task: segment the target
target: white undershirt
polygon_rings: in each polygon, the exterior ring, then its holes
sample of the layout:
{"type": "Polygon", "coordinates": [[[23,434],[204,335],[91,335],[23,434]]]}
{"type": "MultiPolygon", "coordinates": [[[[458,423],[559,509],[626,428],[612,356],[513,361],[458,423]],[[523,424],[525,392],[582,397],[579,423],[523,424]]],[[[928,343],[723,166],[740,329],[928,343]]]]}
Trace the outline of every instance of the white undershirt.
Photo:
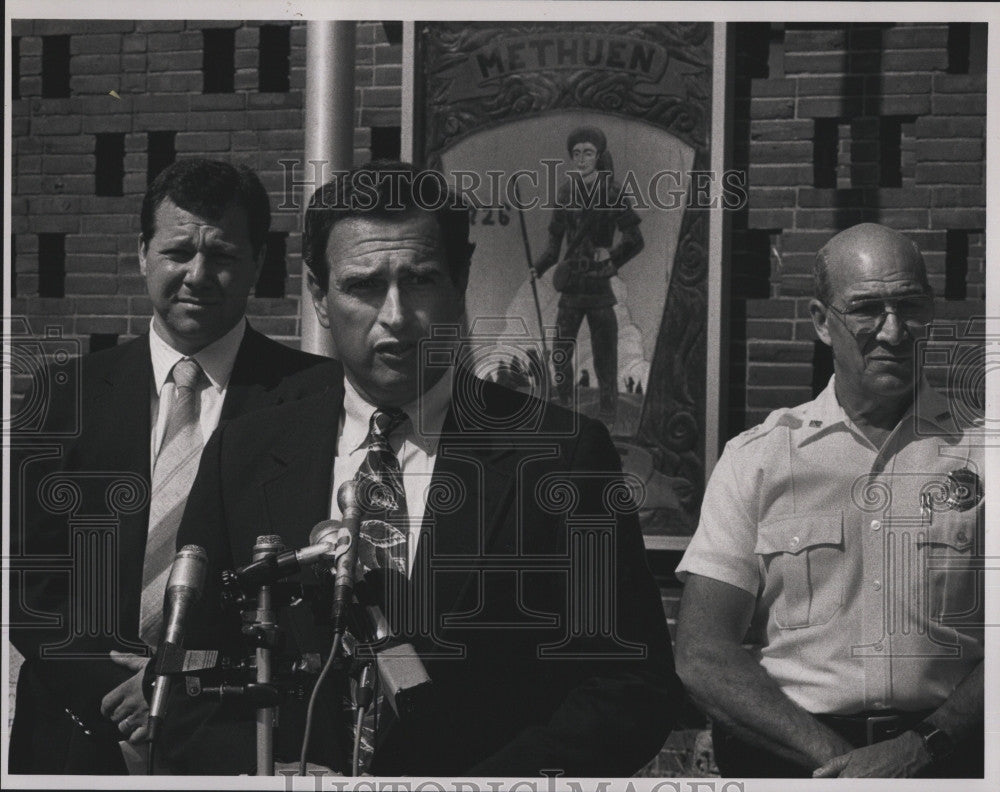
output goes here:
{"type": "Polygon", "coordinates": [[[151,396],[151,469],[154,463],[165,433],[167,420],[175,395],[175,387],[171,374],[174,365],[183,358],[189,357],[197,361],[206,375],[209,382],[208,386],[200,388],[200,405],[199,422],[203,438],[206,442],[218,425],[225,397],[237,354],[247,327],[244,317],[237,325],[223,336],[193,355],[187,357],[172,347],[160,336],[152,322],[149,337],[154,386],[151,396]]]}
{"type": "MultiPolygon", "coordinates": [[[[406,497],[409,522],[408,569],[411,574],[415,560],[418,541],[426,504],[426,494],[433,472],[442,429],[451,398],[453,370],[449,369],[436,384],[416,401],[402,407],[409,418],[390,435],[390,444],[400,463],[406,497]]],[[[345,378],[345,392],[339,427],[335,454],[330,511],[331,519],[339,520],[342,515],[337,502],[337,492],[343,482],[353,479],[367,452],[365,441],[368,434],[370,418],[376,407],[365,400],[345,378]]]]}

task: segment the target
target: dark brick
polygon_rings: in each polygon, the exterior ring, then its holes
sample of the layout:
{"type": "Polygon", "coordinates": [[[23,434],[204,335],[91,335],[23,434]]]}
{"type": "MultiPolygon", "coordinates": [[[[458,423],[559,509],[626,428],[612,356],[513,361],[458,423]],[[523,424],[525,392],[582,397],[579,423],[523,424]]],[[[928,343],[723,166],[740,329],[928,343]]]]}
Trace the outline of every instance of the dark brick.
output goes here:
{"type": "Polygon", "coordinates": [[[982,162],[984,158],[984,141],[980,139],[964,139],[936,140],[917,141],[916,151],[917,161],[924,161],[982,162]]]}
{"type": "Polygon", "coordinates": [[[134,97],[134,110],[138,113],[180,113],[189,111],[192,107],[192,97],[185,95],[148,95],[134,97]]]}
{"type": "Polygon", "coordinates": [[[789,300],[773,299],[750,299],[745,301],[747,317],[757,319],[792,319],[795,314],[795,303],[789,300]]]}
{"type": "Polygon", "coordinates": [[[749,183],[750,187],[770,185],[775,186],[796,186],[812,182],[813,169],[811,165],[791,164],[793,165],[751,165],[749,172],[749,183]]]}
{"type": "Polygon", "coordinates": [[[304,114],[301,110],[251,110],[247,112],[248,127],[252,129],[278,129],[301,128],[304,120],[304,114]]]}
{"type": "Polygon", "coordinates": [[[751,143],[750,150],[750,161],[757,164],[804,162],[811,162],[813,150],[812,142],[791,141],[793,142],[771,142],[751,143]]]}
{"type": "MultiPolygon", "coordinates": [[[[794,339],[801,340],[812,342],[818,340],[814,325],[811,320],[798,320],[794,326],[794,339]]],[[[788,383],[792,385],[797,383],[788,383]]]]}
{"type": "Polygon", "coordinates": [[[399,107],[401,103],[401,90],[398,88],[366,88],[362,90],[363,98],[363,105],[366,107],[378,107],[382,108],[399,107]]]}
{"type": "Polygon", "coordinates": [[[928,138],[979,137],[985,134],[985,121],[984,117],[971,116],[967,117],[957,116],[940,117],[922,116],[916,120],[916,134],[918,138],[928,138]]]}
{"type": "Polygon", "coordinates": [[[75,332],[79,334],[86,335],[94,333],[113,333],[122,334],[128,332],[128,319],[125,317],[88,317],[78,317],[75,322],[75,332]]]}
{"type": "Polygon", "coordinates": [[[879,208],[874,216],[875,221],[887,226],[901,230],[917,227],[926,227],[928,219],[928,209],[883,209],[879,208]]]}
{"type": "Polygon", "coordinates": [[[935,74],[934,79],[934,91],[941,93],[985,93],[987,88],[986,74],[970,74],[966,75],[952,74],[935,74]]]}
{"type": "MultiPolygon", "coordinates": [[[[103,115],[85,116],[82,120],[82,132],[87,133],[97,133],[128,132],[132,131],[133,115],[109,113],[103,115]]],[[[114,110],[113,106],[109,104],[108,110],[114,110]]]]}
{"type": "Polygon", "coordinates": [[[811,373],[810,368],[796,365],[779,365],[757,364],[749,367],[747,381],[748,385],[765,386],[808,386],[811,382],[811,373]]]}
{"type": "Polygon", "coordinates": [[[793,342],[762,340],[758,341],[751,339],[748,343],[748,354],[750,360],[766,362],[785,363],[811,362],[813,351],[812,345],[801,342],[793,342]]]}
{"type": "Polygon", "coordinates": [[[863,105],[865,114],[880,115],[919,115],[929,113],[931,109],[931,96],[927,94],[912,95],[866,96],[863,105]]]}
{"type": "Polygon", "coordinates": [[[786,52],[784,59],[785,74],[808,73],[826,74],[833,73],[844,73],[848,71],[848,57],[846,52],[810,52],[806,53],[786,52]]]}
{"type": "Polygon", "coordinates": [[[123,90],[121,80],[122,74],[107,74],[105,75],[73,75],[70,79],[72,93],[77,94],[108,94],[112,89],[121,94],[123,90]]]}
{"type": "Polygon", "coordinates": [[[798,88],[797,94],[801,97],[842,96],[860,95],[864,91],[864,80],[861,76],[847,75],[833,77],[800,77],[796,80],[798,88]]]}
{"type": "Polygon", "coordinates": [[[138,231],[138,217],[129,215],[85,215],[81,217],[80,232],[86,234],[111,233],[119,233],[129,231],[138,231]]]}
{"type": "Polygon", "coordinates": [[[752,102],[750,108],[750,115],[752,119],[772,119],[793,118],[795,110],[795,100],[788,98],[780,99],[762,99],[752,102]]]}
{"type": "Polygon", "coordinates": [[[77,71],[92,75],[111,74],[118,72],[121,68],[121,57],[116,50],[115,54],[87,55],[81,55],[74,58],[73,66],[77,71]]]}
{"type": "Polygon", "coordinates": [[[261,108],[303,108],[303,99],[301,94],[297,92],[288,92],[286,93],[252,93],[239,95],[246,97],[247,106],[252,109],[261,108]]]}
{"type": "Polygon", "coordinates": [[[201,68],[203,57],[202,53],[196,50],[187,50],[178,52],[149,52],[147,56],[148,71],[153,72],[182,71],[193,71],[201,68]]]}
{"type": "Polygon", "coordinates": [[[77,116],[40,116],[32,119],[31,134],[36,136],[43,135],[75,135],[80,133],[82,129],[82,119],[77,116]]]}
{"type": "Polygon", "coordinates": [[[792,274],[812,274],[816,255],[809,253],[795,253],[785,252],[781,257],[780,271],[783,277],[792,274]]]}
{"type": "Polygon", "coordinates": [[[793,323],[786,321],[758,320],[751,320],[746,323],[747,337],[760,340],[791,340],[793,323]]]}
{"type": "Polygon", "coordinates": [[[127,297],[77,297],[73,301],[75,311],[79,314],[127,314],[129,310],[129,301],[127,297]]]}
{"type": "Polygon", "coordinates": [[[781,239],[781,244],[783,252],[802,252],[815,254],[831,237],[832,233],[824,231],[797,230],[783,233],[781,239]]]}
{"type": "Polygon", "coordinates": [[[230,147],[230,138],[226,132],[181,132],[176,137],[175,145],[177,152],[206,152],[227,151],[230,147]]]}
{"type": "Polygon", "coordinates": [[[146,36],[134,34],[124,36],[122,40],[122,53],[146,53],[146,36]]]}
{"type": "Polygon", "coordinates": [[[796,190],[783,188],[754,188],[749,191],[749,203],[752,208],[787,208],[796,206],[796,190]]]}
{"type": "Polygon", "coordinates": [[[943,186],[930,189],[933,196],[933,204],[935,208],[966,207],[985,207],[985,189],[981,187],[949,187],[943,186]]]}
{"type": "Polygon", "coordinates": [[[245,129],[246,125],[245,119],[242,113],[234,111],[223,111],[219,112],[203,112],[198,114],[196,118],[192,119],[192,123],[201,131],[217,131],[221,130],[234,131],[240,131],[245,129]]]}
{"type": "Polygon", "coordinates": [[[847,97],[816,98],[802,97],[798,99],[796,115],[799,118],[824,118],[847,117],[861,115],[863,111],[863,98],[859,96],[845,96],[847,97]]]}
{"type": "Polygon", "coordinates": [[[865,78],[865,89],[867,93],[884,94],[906,94],[929,93],[931,89],[931,74],[908,74],[906,75],[870,75],[865,78]]]}
{"type": "Polygon", "coordinates": [[[374,84],[377,86],[399,86],[402,78],[402,71],[401,66],[393,65],[381,65],[375,68],[374,73],[374,84]]]}
{"type": "Polygon", "coordinates": [[[888,188],[864,191],[864,205],[886,208],[922,208],[929,207],[931,203],[931,190],[923,187],[906,187],[904,188],[888,188]]]}
{"type": "Polygon", "coordinates": [[[67,270],[79,273],[98,274],[102,273],[113,274],[117,272],[117,263],[114,257],[102,254],[76,254],[67,257],[67,270]]]}
{"type": "Polygon", "coordinates": [[[748,213],[748,227],[756,229],[769,229],[776,228],[781,229],[793,227],[795,220],[795,211],[791,209],[775,209],[751,208],[748,213]]]}
{"type": "Polygon", "coordinates": [[[948,35],[946,26],[921,25],[898,25],[885,31],[883,35],[884,44],[887,49],[925,49],[946,47],[948,35]]]}
{"type": "Polygon", "coordinates": [[[134,116],[134,127],[136,131],[163,131],[170,130],[183,131],[187,129],[189,114],[185,113],[141,113],[134,116]]]}
{"type": "Polygon", "coordinates": [[[751,79],[751,97],[756,98],[793,97],[796,95],[796,81],[792,79],[751,79]]]}
{"type": "Polygon", "coordinates": [[[82,274],[67,272],[65,284],[67,295],[112,295],[117,293],[117,278],[113,275],[82,274]]]}
{"type": "Polygon", "coordinates": [[[942,208],[930,210],[930,228],[943,229],[982,228],[986,223],[986,214],[984,208],[969,208],[949,209],[942,208]]]}
{"type": "Polygon", "coordinates": [[[66,254],[70,255],[78,253],[99,254],[115,254],[117,250],[117,244],[114,238],[104,235],[69,235],[66,239],[66,254]]]}
{"type": "Polygon", "coordinates": [[[231,94],[197,94],[190,97],[190,109],[196,111],[206,110],[211,111],[225,111],[244,110],[247,105],[247,95],[242,93],[235,93],[231,94]]]}
{"type": "Polygon", "coordinates": [[[974,115],[986,115],[986,94],[968,94],[946,95],[935,94],[932,98],[932,110],[935,115],[959,115],[963,116],[974,115]]]}
{"type": "Polygon", "coordinates": [[[184,30],[185,25],[183,20],[137,20],[135,28],[137,33],[152,34],[156,34],[178,32],[184,30]]]}
{"type": "Polygon", "coordinates": [[[202,88],[202,75],[200,71],[191,71],[187,72],[170,72],[147,75],[147,90],[152,93],[161,92],[168,93],[191,92],[200,92],[202,88]]]}
{"type": "Polygon", "coordinates": [[[123,72],[145,72],[147,68],[147,56],[143,53],[138,54],[123,54],[121,57],[121,67],[123,72]]]}
{"type": "Polygon", "coordinates": [[[912,51],[905,50],[887,51],[882,54],[881,66],[883,71],[890,72],[925,71],[943,69],[947,68],[948,62],[947,48],[912,51]]]}
{"type": "Polygon", "coordinates": [[[203,37],[200,31],[185,31],[169,33],[151,33],[147,39],[147,52],[165,52],[191,50],[201,50],[203,45],[203,37]]]}

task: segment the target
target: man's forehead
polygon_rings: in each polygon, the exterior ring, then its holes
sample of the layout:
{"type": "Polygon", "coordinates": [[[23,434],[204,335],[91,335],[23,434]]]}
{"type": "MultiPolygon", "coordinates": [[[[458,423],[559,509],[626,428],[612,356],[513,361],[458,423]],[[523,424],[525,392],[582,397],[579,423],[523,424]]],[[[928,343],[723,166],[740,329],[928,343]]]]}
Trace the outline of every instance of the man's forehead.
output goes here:
{"type": "Polygon", "coordinates": [[[161,231],[173,234],[204,229],[207,231],[222,230],[224,226],[232,230],[238,230],[244,234],[248,231],[246,227],[246,218],[241,208],[234,201],[227,205],[219,218],[212,219],[191,210],[180,207],[167,197],[157,207],[155,214],[155,228],[157,232],[161,231]]]}
{"type": "Polygon", "coordinates": [[[880,285],[895,284],[901,287],[914,283],[922,287],[920,256],[912,243],[903,235],[889,229],[872,224],[865,224],[845,231],[833,238],[825,247],[823,251],[829,282],[835,292],[847,291],[856,292],[864,285],[875,288],[880,285]]]}
{"type": "Polygon", "coordinates": [[[441,250],[440,229],[433,215],[422,211],[389,218],[375,217],[348,217],[332,226],[327,244],[327,256],[331,262],[356,260],[372,257],[392,257],[395,252],[402,258],[411,258],[415,255],[421,258],[435,257],[441,250]]]}

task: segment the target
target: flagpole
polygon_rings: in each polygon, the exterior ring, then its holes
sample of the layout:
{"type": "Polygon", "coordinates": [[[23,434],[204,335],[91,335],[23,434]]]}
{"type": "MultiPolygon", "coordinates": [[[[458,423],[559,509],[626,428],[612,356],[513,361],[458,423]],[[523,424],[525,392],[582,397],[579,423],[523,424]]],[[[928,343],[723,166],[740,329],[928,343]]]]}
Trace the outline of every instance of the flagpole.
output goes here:
{"type": "MultiPolygon", "coordinates": [[[[306,36],[305,137],[305,182],[316,181],[304,187],[306,202],[313,191],[330,178],[335,171],[345,171],[353,168],[354,132],[354,83],[356,23],[352,21],[308,21],[306,36]],[[313,166],[318,161],[325,164],[313,166]]],[[[320,325],[314,311],[305,273],[303,269],[300,308],[301,347],[305,351],[332,356],[334,349],[331,334],[320,325]]]]}
{"type": "Polygon", "coordinates": [[[542,318],[528,235],[526,225],[523,208],[519,192],[519,186],[515,180],[514,185],[514,196],[517,202],[517,206],[521,232],[528,266],[530,283],[539,329],[542,352],[542,363],[547,391],[547,396],[551,396],[553,392],[549,369],[549,357],[545,337],[545,330],[542,318]]]}

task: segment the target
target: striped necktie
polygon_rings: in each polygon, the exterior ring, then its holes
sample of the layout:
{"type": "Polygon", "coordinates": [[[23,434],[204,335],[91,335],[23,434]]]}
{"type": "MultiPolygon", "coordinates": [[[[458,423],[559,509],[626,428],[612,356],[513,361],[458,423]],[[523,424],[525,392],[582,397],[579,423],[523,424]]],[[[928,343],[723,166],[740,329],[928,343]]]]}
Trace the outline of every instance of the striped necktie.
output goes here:
{"type": "Polygon", "coordinates": [[[172,372],[175,389],[174,400],[167,419],[165,434],[153,467],[150,513],[143,569],[139,636],[148,645],[155,648],[159,642],[166,584],[175,555],[176,536],[187,498],[195,477],[203,445],[203,439],[199,423],[199,386],[204,380],[203,370],[195,360],[186,358],[176,362],[172,372]]]}

